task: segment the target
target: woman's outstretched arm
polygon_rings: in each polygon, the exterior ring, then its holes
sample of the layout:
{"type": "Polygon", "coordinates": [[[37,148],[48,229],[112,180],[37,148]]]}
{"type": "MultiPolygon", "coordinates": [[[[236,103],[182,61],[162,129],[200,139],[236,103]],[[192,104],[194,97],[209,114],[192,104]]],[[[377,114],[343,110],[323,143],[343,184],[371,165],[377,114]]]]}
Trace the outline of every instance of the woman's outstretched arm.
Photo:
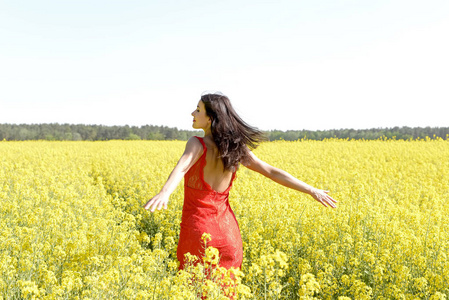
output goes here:
{"type": "Polygon", "coordinates": [[[188,141],[184,152],[160,192],[148,201],[144,206],[145,209],[151,209],[151,212],[155,212],[156,207],[159,211],[162,207],[167,210],[167,204],[170,196],[176,188],[184,176],[193,165],[199,158],[203,150],[202,145],[198,139],[192,136],[188,141]]]}
{"type": "Polygon", "coordinates": [[[282,185],[310,195],[316,200],[326,207],[330,207],[335,208],[337,201],[328,195],[328,191],[321,190],[313,187],[297,179],[287,172],[278,168],[272,166],[261,160],[250,151],[250,159],[248,163],[244,164],[246,167],[261,174],[282,185]]]}

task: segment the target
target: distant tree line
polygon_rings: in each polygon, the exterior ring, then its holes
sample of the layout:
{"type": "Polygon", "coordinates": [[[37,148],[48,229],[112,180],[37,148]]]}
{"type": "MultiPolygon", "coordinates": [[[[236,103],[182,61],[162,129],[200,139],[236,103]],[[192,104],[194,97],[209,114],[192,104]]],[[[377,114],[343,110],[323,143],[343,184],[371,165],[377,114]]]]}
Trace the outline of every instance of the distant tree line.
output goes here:
{"type": "MultiPolygon", "coordinates": [[[[33,140],[70,141],[93,141],[116,140],[186,140],[195,135],[201,135],[202,132],[190,130],[181,130],[165,126],[159,126],[147,125],[138,127],[136,126],[115,126],[72,124],[63,124],[54,123],[50,124],[0,124],[0,140],[15,141],[33,140]]],[[[269,141],[280,140],[292,141],[300,139],[321,140],[328,138],[357,139],[373,140],[385,137],[390,139],[393,138],[401,140],[432,138],[439,137],[447,140],[449,136],[449,127],[396,127],[392,128],[378,128],[357,130],[353,129],[345,129],[316,131],[304,130],[294,130],[282,131],[278,130],[266,131],[265,133],[269,141]]]]}
{"type": "Polygon", "coordinates": [[[296,131],[292,130],[284,131],[273,130],[268,132],[267,135],[270,141],[275,140],[279,140],[281,139],[291,141],[301,139],[320,140],[332,138],[350,139],[361,140],[359,139],[374,140],[385,137],[389,139],[406,140],[413,139],[411,140],[422,139],[428,137],[433,139],[439,137],[446,140],[449,138],[449,127],[394,127],[392,128],[383,128],[361,129],[358,130],[354,129],[345,129],[317,131],[304,130],[296,131]]]}
{"type": "Polygon", "coordinates": [[[39,140],[62,141],[66,140],[73,141],[93,141],[116,140],[187,140],[192,136],[199,133],[194,131],[181,130],[164,126],[157,126],[147,125],[138,127],[136,126],[115,126],[72,124],[64,124],[53,123],[49,124],[0,124],[0,140],[14,141],[35,140],[39,140]]]}

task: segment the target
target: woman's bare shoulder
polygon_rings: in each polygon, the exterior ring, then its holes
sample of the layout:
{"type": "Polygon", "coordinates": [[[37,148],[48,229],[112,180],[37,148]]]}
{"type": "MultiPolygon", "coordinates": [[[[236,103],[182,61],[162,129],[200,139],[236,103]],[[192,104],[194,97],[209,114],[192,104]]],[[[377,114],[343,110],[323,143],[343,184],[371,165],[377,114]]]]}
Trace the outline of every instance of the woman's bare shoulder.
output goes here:
{"type": "Polygon", "coordinates": [[[193,136],[192,138],[191,136],[187,142],[185,152],[195,152],[193,153],[201,152],[203,151],[203,147],[202,144],[198,138],[198,137],[193,136]]]}

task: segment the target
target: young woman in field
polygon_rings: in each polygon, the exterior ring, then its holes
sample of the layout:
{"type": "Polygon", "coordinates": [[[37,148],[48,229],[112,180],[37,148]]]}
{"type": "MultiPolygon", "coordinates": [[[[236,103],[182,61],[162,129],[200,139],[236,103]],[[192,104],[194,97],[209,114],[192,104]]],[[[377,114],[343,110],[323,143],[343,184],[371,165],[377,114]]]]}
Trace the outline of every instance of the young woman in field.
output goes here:
{"type": "Polygon", "coordinates": [[[204,138],[198,137],[190,137],[183,154],[160,192],[151,199],[144,205],[144,209],[149,209],[153,212],[162,208],[166,209],[169,197],[184,176],[184,201],[181,224],[180,236],[177,251],[177,257],[180,262],[180,269],[184,269],[184,255],[188,252],[201,258],[204,254],[204,245],[201,239],[203,233],[208,233],[212,236],[207,246],[212,246],[218,249],[220,253],[220,260],[219,265],[226,268],[242,266],[242,242],[239,227],[234,214],[229,204],[228,197],[237,170],[240,164],[269,178],[282,185],[310,195],[317,201],[327,207],[336,208],[336,201],[328,195],[326,191],[315,188],[297,179],[288,173],[272,166],[259,159],[251,152],[263,138],[262,132],[257,129],[246,124],[237,114],[226,96],[219,94],[206,94],[201,97],[196,109],[192,114],[193,118],[193,128],[204,130],[204,138]]]}

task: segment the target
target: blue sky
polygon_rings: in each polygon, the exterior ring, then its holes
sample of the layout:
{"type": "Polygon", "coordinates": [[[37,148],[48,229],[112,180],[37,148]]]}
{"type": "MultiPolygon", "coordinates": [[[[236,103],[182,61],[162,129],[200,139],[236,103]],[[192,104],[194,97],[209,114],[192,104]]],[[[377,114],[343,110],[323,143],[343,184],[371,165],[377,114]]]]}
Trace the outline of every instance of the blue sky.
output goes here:
{"type": "Polygon", "coordinates": [[[187,129],[191,128],[191,114],[204,91],[220,91],[229,96],[237,110],[248,122],[264,130],[366,128],[402,126],[449,126],[447,111],[449,99],[449,1],[369,1],[363,0],[281,1],[131,1],[35,1],[0,1],[0,123],[57,123],[123,125],[162,125],[187,129]]]}

